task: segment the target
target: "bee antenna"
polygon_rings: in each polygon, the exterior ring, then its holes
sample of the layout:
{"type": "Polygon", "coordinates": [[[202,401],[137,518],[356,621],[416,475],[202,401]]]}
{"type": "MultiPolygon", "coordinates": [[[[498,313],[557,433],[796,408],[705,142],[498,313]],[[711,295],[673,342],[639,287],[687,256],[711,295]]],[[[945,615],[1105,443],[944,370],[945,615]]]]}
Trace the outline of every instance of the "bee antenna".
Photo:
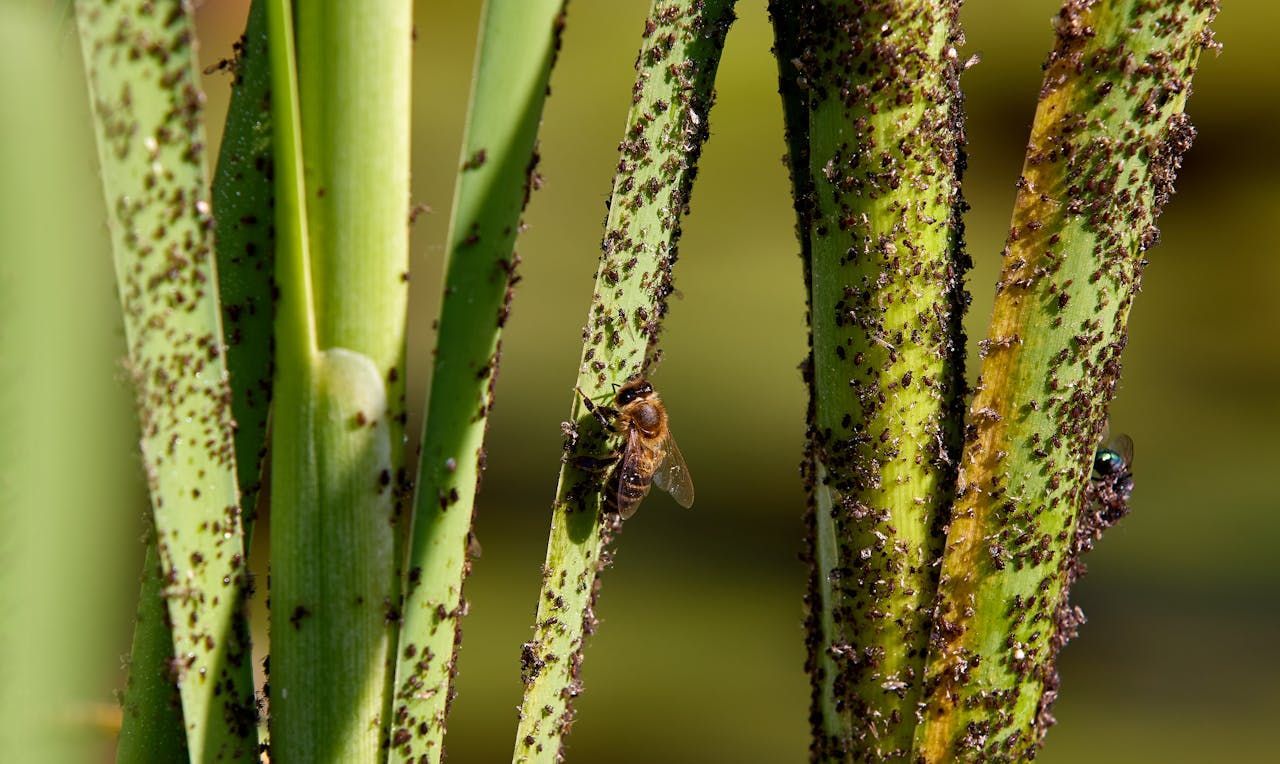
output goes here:
{"type": "Polygon", "coordinates": [[[575,385],[575,390],[582,398],[584,404],[590,415],[597,419],[606,429],[609,425],[608,417],[592,402],[589,396],[581,390],[580,386],[575,385]]]}

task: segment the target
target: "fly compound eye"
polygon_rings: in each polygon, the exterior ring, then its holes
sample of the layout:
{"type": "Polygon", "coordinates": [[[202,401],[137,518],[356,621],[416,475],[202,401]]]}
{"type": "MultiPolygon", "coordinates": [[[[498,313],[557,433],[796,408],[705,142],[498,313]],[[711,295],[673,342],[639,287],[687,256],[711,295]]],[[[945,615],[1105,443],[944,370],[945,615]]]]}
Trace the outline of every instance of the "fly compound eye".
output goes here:
{"type": "Polygon", "coordinates": [[[1112,475],[1118,472],[1121,468],[1123,464],[1123,460],[1119,454],[1110,449],[1103,449],[1096,452],[1093,470],[1097,473],[1106,476],[1112,475]]]}

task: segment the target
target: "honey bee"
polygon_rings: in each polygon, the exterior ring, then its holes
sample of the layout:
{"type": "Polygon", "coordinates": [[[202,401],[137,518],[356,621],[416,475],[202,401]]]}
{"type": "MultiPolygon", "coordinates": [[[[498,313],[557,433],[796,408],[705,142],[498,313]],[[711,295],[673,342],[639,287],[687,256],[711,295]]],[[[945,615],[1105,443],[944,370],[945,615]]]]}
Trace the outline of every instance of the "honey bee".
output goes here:
{"type": "Polygon", "coordinates": [[[606,429],[625,434],[626,441],[617,464],[606,483],[605,506],[625,519],[632,517],[653,484],[666,491],[683,507],[690,508],[694,499],[694,491],[687,466],[669,430],[667,411],[649,381],[636,377],[618,388],[615,398],[616,408],[596,405],[579,389],[588,410],[606,429]]]}

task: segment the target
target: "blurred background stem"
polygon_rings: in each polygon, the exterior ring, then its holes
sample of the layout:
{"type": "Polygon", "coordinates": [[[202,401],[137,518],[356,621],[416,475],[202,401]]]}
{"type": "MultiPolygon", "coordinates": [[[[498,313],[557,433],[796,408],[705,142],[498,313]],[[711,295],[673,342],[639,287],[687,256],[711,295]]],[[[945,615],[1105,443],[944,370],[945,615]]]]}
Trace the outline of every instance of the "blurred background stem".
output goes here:
{"type": "MultiPolygon", "coordinates": [[[[198,87],[193,25],[188,6],[172,2],[75,3],[93,110],[119,290],[129,351],[128,366],[137,396],[143,456],[152,502],[163,589],[175,646],[166,672],[179,685],[188,747],[193,760],[256,760],[256,716],[247,632],[241,608],[246,569],[229,393],[212,247],[212,225],[201,110],[204,98],[198,87]]],[[[157,688],[157,695],[138,702],[167,703],[162,683],[144,682],[134,686],[157,688]]],[[[141,628],[150,628],[156,620],[144,619],[141,628]]]]}
{"type": "Polygon", "coordinates": [[[487,0],[482,15],[470,104],[454,196],[442,303],[417,483],[411,551],[407,563],[404,617],[397,657],[390,754],[395,760],[439,761],[443,756],[446,715],[451,701],[464,604],[461,590],[468,571],[472,519],[483,461],[484,443],[500,359],[501,334],[510,312],[519,259],[513,251],[522,211],[536,184],[536,139],[563,24],[564,0],[487,0]]]}
{"type": "Polygon", "coordinates": [[[1067,604],[1064,584],[1074,563],[1073,538],[1081,497],[1119,377],[1130,307],[1141,283],[1145,251],[1158,241],[1155,220],[1173,190],[1174,177],[1195,133],[1183,112],[1200,51],[1213,43],[1207,29],[1217,10],[1216,1],[1188,0],[1154,4],[1140,0],[1067,1],[1057,19],[1057,43],[1049,58],[1021,177],[988,336],[982,344],[982,377],[968,415],[959,491],[943,557],[923,721],[916,734],[916,753],[922,761],[1021,761],[1033,756],[1051,720],[1050,707],[1057,695],[1056,652],[1082,621],[1067,604]]]}
{"type": "MultiPolygon", "coordinates": [[[[109,256],[101,226],[104,210],[94,164],[89,105],[79,76],[74,34],[48,3],[0,3],[0,168],[0,439],[0,620],[0,760],[38,764],[106,760],[120,716],[103,687],[119,653],[119,642],[103,635],[126,628],[133,592],[118,584],[133,581],[138,509],[146,504],[134,483],[138,470],[127,398],[114,380],[124,348],[109,256]]],[[[168,761],[186,760],[179,710],[175,742],[168,761]]],[[[177,688],[165,680],[164,709],[178,711],[177,688]]],[[[157,631],[166,659],[174,653],[167,628],[157,631]]],[[[164,603],[157,590],[149,604],[162,621],[164,603]]],[[[144,698],[130,690],[129,703],[144,698]]]]}
{"type": "Polygon", "coordinates": [[[403,360],[407,269],[410,6],[399,2],[305,4],[297,13],[297,54],[294,58],[293,15],[288,0],[275,0],[268,10],[276,154],[278,259],[277,372],[274,402],[271,555],[271,729],[273,758],[278,761],[379,761],[383,755],[390,688],[391,646],[398,617],[396,506],[407,482],[403,469],[403,360]]]}
{"type": "Polygon", "coordinates": [[[807,264],[813,358],[805,372],[812,391],[805,478],[811,491],[809,556],[813,569],[808,597],[808,666],[813,684],[813,757],[823,761],[903,759],[910,750],[936,576],[932,562],[940,552],[940,529],[954,486],[963,385],[963,274],[969,263],[963,251],[959,178],[963,168],[963,125],[958,80],[958,3],[947,0],[911,2],[775,2],[772,9],[801,241],[807,264]]]}
{"type": "MultiPolygon", "coordinates": [[[[716,69],[733,13],[733,0],[654,1],[644,30],[635,83],[606,222],[603,249],[586,327],[576,386],[599,404],[611,405],[615,386],[650,369],[671,285],[682,216],[686,213],[697,160],[706,139],[716,69]]],[[[524,645],[521,659],[524,690],[513,761],[557,761],[573,717],[572,700],[580,692],[584,637],[594,629],[598,570],[606,563],[604,550],[617,520],[601,513],[601,472],[580,469],[581,459],[604,459],[621,445],[619,438],[603,431],[574,392],[566,441],[532,640],[524,645]]]]}

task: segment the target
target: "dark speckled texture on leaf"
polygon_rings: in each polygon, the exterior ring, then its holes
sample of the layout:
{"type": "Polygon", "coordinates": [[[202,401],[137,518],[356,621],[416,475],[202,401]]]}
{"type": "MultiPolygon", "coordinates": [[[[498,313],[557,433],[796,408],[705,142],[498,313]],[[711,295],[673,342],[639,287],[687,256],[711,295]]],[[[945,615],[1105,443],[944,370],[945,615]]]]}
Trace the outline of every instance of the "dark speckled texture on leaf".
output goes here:
{"type": "Polygon", "coordinates": [[[274,222],[271,213],[274,196],[269,77],[265,7],[263,0],[253,0],[244,35],[236,46],[237,57],[231,65],[232,94],[212,188],[212,198],[216,227],[217,270],[232,396],[232,411],[236,424],[235,443],[247,538],[251,537],[253,520],[260,490],[273,370],[272,347],[273,325],[274,222]]]}
{"type": "Polygon", "coordinates": [[[462,618],[467,611],[462,586],[471,566],[472,517],[483,468],[484,445],[500,362],[502,331],[510,315],[518,276],[519,255],[513,252],[525,205],[538,182],[536,141],[565,17],[565,0],[486,0],[449,233],[445,284],[422,443],[405,589],[404,622],[400,633],[390,735],[391,761],[442,760],[446,719],[452,701],[462,618]]]}
{"type": "MultiPolygon", "coordinates": [[[[597,402],[612,396],[613,386],[649,369],[655,361],[657,338],[669,297],[682,217],[686,215],[700,151],[707,137],[715,74],[733,14],[733,0],[660,0],[653,3],[635,66],[637,73],[611,197],[596,284],[583,333],[584,349],[576,384],[597,402]]],[[[595,627],[593,608],[599,585],[598,572],[609,562],[606,547],[616,527],[614,517],[601,515],[602,472],[579,468],[585,460],[607,458],[620,445],[617,437],[607,437],[574,393],[570,423],[566,423],[565,457],[559,481],[532,639],[522,647],[521,672],[525,685],[513,760],[521,763],[557,761],[573,721],[572,701],[582,690],[581,670],[584,639],[595,627]]]]}
{"type": "Polygon", "coordinates": [[[127,367],[137,395],[143,461],[151,497],[162,586],[175,647],[167,670],[180,689],[190,755],[203,761],[257,760],[256,721],[249,650],[241,607],[246,570],[233,434],[234,429],[217,290],[202,114],[204,96],[198,87],[193,25],[188,3],[123,1],[110,4],[77,2],[76,11],[93,108],[119,291],[129,349],[127,367]]]}
{"type": "Polygon", "coordinates": [[[959,493],[948,534],[931,641],[923,721],[915,736],[918,761],[1022,761],[1034,756],[1051,720],[1050,707],[1057,694],[1056,652],[1082,619],[1066,602],[1065,585],[1078,566],[1077,517],[1120,370],[1130,307],[1139,289],[1147,250],[1157,242],[1156,220],[1194,133],[1183,111],[1201,50],[1215,46],[1207,28],[1217,11],[1215,0],[1067,0],[1056,20],[1057,42],[1049,58],[1013,214],[975,398],[967,415],[959,493]]]}
{"type": "Polygon", "coordinates": [[[969,264],[963,249],[959,179],[964,167],[962,105],[958,85],[959,3],[947,0],[908,2],[775,0],[771,5],[810,313],[811,355],[802,368],[810,390],[808,445],[803,470],[809,495],[807,560],[811,566],[806,618],[809,670],[812,681],[812,757],[819,761],[902,761],[910,752],[922,680],[942,523],[954,489],[963,393],[963,275],[969,264]]]}

